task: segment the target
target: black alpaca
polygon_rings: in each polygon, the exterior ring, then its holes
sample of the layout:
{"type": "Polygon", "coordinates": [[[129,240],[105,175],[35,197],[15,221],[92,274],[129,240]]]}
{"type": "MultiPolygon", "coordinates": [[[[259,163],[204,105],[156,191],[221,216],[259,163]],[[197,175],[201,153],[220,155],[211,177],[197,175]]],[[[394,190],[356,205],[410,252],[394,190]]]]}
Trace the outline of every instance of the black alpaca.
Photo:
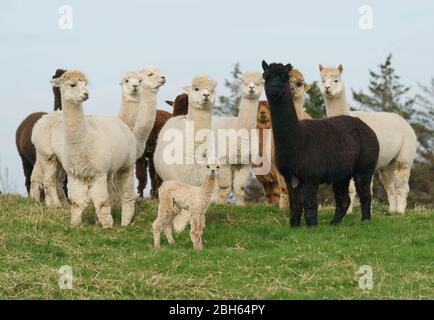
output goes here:
{"type": "Polygon", "coordinates": [[[289,86],[289,72],[292,68],[291,64],[286,65],[273,63],[269,65],[263,60],[262,65],[264,70],[265,90],[271,113],[271,119],[275,144],[275,155],[277,168],[285,178],[290,198],[290,220],[291,226],[300,226],[301,216],[304,207],[306,225],[311,226],[317,225],[317,214],[318,208],[317,195],[319,184],[324,183],[332,183],[335,197],[336,209],[332,224],[339,224],[346,213],[350,203],[348,191],[350,179],[354,178],[362,209],[362,220],[370,219],[371,209],[371,197],[370,184],[377,162],[379,151],[379,145],[376,135],[367,125],[357,118],[349,116],[340,116],[322,120],[310,120],[298,121],[289,86]]]}

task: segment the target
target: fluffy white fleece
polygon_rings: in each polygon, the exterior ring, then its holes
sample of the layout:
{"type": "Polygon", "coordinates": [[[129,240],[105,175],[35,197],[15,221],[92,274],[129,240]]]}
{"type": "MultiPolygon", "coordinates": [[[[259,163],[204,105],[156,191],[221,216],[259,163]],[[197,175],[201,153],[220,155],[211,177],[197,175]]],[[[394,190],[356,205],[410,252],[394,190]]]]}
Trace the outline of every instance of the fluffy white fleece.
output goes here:
{"type": "MultiPolygon", "coordinates": [[[[359,118],[367,124],[376,134],[379,141],[380,149],[379,158],[377,164],[377,169],[379,169],[381,181],[387,192],[389,204],[389,210],[392,212],[404,213],[407,205],[407,197],[409,190],[409,182],[410,173],[414,158],[416,154],[417,139],[414,131],[405,119],[397,114],[384,112],[362,112],[358,111],[351,112],[346,100],[345,87],[341,77],[343,70],[343,66],[339,64],[338,68],[331,68],[320,65],[321,87],[321,92],[325,102],[328,117],[342,115],[351,115],[359,118]]],[[[350,212],[354,201],[355,191],[353,181],[350,187],[350,195],[352,199],[352,204],[349,210],[350,212]]]]}

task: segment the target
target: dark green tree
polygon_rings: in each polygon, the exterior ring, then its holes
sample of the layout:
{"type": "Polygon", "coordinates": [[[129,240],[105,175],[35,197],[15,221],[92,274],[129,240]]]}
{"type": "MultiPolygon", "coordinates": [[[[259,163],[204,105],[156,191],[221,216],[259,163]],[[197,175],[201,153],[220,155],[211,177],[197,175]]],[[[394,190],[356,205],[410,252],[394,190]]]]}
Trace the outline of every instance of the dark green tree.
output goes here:
{"type": "Polygon", "coordinates": [[[324,100],[321,94],[320,89],[317,80],[310,85],[310,88],[307,93],[305,98],[304,107],[305,111],[315,119],[319,119],[327,117],[326,116],[325,105],[324,100]]]}
{"type": "Polygon", "coordinates": [[[234,116],[238,116],[238,108],[241,97],[241,83],[237,76],[241,75],[240,65],[239,63],[235,63],[231,72],[231,79],[225,79],[224,85],[229,91],[229,95],[225,96],[219,96],[216,104],[213,109],[213,113],[216,115],[234,116]]]}
{"type": "Polygon", "coordinates": [[[419,151],[426,162],[434,163],[434,78],[432,78],[430,84],[431,85],[423,85],[419,83],[418,85],[421,92],[416,95],[416,103],[419,108],[418,113],[416,119],[419,121],[415,124],[417,125],[416,131],[418,134],[418,141],[420,145],[419,151]]]}

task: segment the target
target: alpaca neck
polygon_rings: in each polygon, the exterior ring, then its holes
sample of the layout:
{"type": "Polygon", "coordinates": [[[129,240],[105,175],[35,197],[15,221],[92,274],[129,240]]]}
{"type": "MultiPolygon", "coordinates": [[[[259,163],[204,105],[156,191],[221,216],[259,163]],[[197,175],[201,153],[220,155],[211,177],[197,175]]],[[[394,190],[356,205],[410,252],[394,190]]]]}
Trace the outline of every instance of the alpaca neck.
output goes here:
{"type": "Polygon", "coordinates": [[[195,108],[190,105],[188,109],[187,120],[193,121],[194,123],[194,132],[196,133],[198,130],[203,129],[210,128],[211,126],[211,122],[212,114],[210,110],[208,109],[199,109],[195,108]]]}
{"type": "Polygon", "coordinates": [[[332,97],[324,96],[323,96],[325,103],[327,117],[330,117],[342,115],[350,115],[350,111],[346,98],[345,89],[343,86],[343,90],[338,94],[332,97]]]}
{"type": "Polygon", "coordinates": [[[63,116],[65,139],[68,144],[77,144],[83,141],[87,134],[87,130],[84,111],[81,103],[77,103],[68,101],[62,101],[63,109],[63,116]]]}
{"type": "Polygon", "coordinates": [[[216,182],[216,177],[214,176],[206,175],[206,176],[201,186],[200,192],[201,198],[207,202],[211,197],[214,190],[215,180],[216,182]]]}
{"type": "Polygon", "coordinates": [[[284,157],[283,161],[291,161],[292,156],[287,159],[284,155],[295,155],[297,151],[297,146],[301,139],[301,131],[299,122],[290,90],[287,88],[285,93],[281,96],[277,98],[267,96],[270,106],[272,127],[273,129],[273,138],[275,146],[275,153],[284,157]]]}
{"type": "Polygon", "coordinates": [[[138,111],[133,129],[133,133],[136,139],[137,145],[137,157],[141,157],[145,149],[147,140],[155,122],[156,114],[157,90],[153,90],[142,88],[141,96],[140,101],[138,105],[138,111]]]}
{"type": "Polygon", "coordinates": [[[136,100],[134,99],[123,96],[122,98],[122,102],[121,109],[119,113],[119,117],[123,122],[127,124],[130,129],[133,130],[138,115],[139,105],[139,99],[136,100]]]}
{"type": "Polygon", "coordinates": [[[297,116],[298,119],[301,120],[304,118],[304,113],[303,109],[304,101],[304,97],[300,97],[302,98],[297,98],[293,100],[295,109],[297,116]]]}
{"type": "Polygon", "coordinates": [[[258,103],[259,99],[248,99],[243,97],[241,100],[239,108],[239,113],[237,119],[237,129],[252,129],[256,128],[258,103]]]}

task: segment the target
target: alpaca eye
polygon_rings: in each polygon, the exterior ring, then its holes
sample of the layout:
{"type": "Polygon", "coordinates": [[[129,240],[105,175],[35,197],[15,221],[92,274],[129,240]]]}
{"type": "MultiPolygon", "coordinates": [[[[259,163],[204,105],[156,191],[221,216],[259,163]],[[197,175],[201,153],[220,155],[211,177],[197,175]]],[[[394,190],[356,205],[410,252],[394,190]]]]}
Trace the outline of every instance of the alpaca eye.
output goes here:
{"type": "Polygon", "coordinates": [[[207,166],[208,170],[210,167],[208,164],[207,166]]]}
{"type": "Polygon", "coordinates": [[[154,75],[155,74],[151,73],[147,75],[150,77],[154,75]]]}
{"type": "Polygon", "coordinates": [[[72,84],[69,86],[74,87],[76,86],[76,84],[72,84]]]}
{"type": "Polygon", "coordinates": [[[128,83],[129,81],[130,80],[125,80],[125,83],[128,83]]]}
{"type": "Polygon", "coordinates": [[[194,88],[195,91],[199,91],[199,88],[197,87],[194,88]]]}
{"type": "Polygon", "coordinates": [[[304,84],[303,83],[299,81],[299,82],[296,83],[297,88],[298,87],[300,87],[304,84]]]}
{"type": "Polygon", "coordinates": [[[142,83],[142,80],[139,80],[139,83],[142,83]]]}
{"type": "Polygon", "coordinates": [[[335,83],[338,83],[338,80],[334,80],[335,83]]]}
{"type": "Polygon", "coordinates": [[[217,170],[218,169],[221,167],[217,166],[217,170]]]}

